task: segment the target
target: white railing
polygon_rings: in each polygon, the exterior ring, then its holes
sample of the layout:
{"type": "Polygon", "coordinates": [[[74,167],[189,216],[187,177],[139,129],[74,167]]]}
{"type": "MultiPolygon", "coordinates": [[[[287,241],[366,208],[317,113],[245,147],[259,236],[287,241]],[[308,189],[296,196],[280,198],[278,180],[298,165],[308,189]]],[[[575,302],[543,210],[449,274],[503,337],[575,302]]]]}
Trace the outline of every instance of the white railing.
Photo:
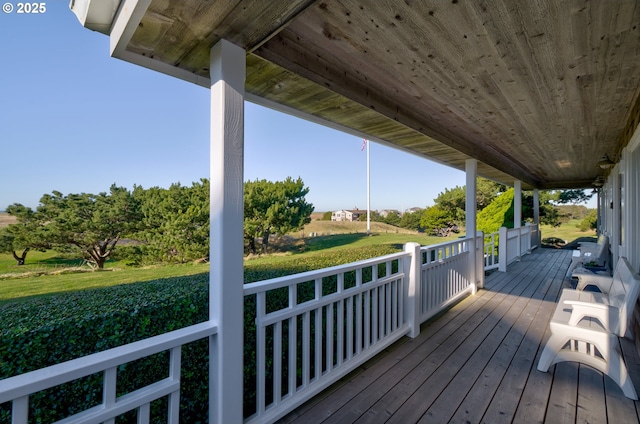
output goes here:
{"type": "Polygon", "coordinates": [[[541,242],[541,235],[540,228],[538,224],[535,224],[530,226],[530,251],[531,251],[540,246],[541,242]]]}
{"type": "MultiPolygon", "coordinates": [[[[246,422],[273,422],[306,401],[374,356],[404,335],[417,336],[420,331],[420,324],[465,295],[482,286],[484,279],[483,266],[484,238],[480,232],[476,239],[462,239],[426,247],[410,242],[402,252],[345,265],[244,285],[245,303],[255,303],[255,412],[246,422]],[[475,245],[475,259],[471,253],[475,245]]],[[[159,397],[169,396],[168,423],[177,422],[180,391],[181,346],[204,337],[216,337],[217,327],[207,322],[154,337],[134,343],[0,381],[0,403],[13,402],[13,423],[26,424],[30,394],[96,373],[103,373],[103,387],[104,399],[102,404],[61,421],[65,423],[114,422],[116,416],[136,409],[139,423],[149,422],[149,404],[159,397]],[[122,364],[166,350],[170,351],[169,377],[128,394],[116,398],[116,370],[122,364]]]]}
{"type": "Polygon", "coordinates": [[[462,239],[457,241],[422,247],[421,252],[420,303],[420,323],[425,321],[436,314],[461,297],[469,293],[473,290],[471,254],[468,239],[462,239]]]}
{"type": "Polygon", "coordinates": [[[484,243],[485,238],[483,232],[478,231],[476,235],[476,241],[474,243],[476,250],[476,260],[475,258],[476,268],[475,276],[477,287],[475,288],[484,288],[485,276],[485,271],[486,271],[484,259],[484,254],[486,250],[484,243]]]}
{"type": "Polygon", "coordinates": [[[520,259],[522,255],[529,253],[539,245],[539,226],[536,224],[532,225],[528,224],[522,227],[510,229],[501,226],[499,233],[499,270],[505,272],[508,265],[520,259]]]}
{"type": "Polygon", "coordinates": [[[531,253],[531,226],[527,225],[520,228],[520,256],[531,253]]]}
{"type": "Polygon", "coordinates": [[[115,418],[129,411],[137,411],[137,423],[149,423],[151,402],[164,397],[168,397],[167,423],[178,423],[180,392],[181,349],[183,345],[208,337],[215,337],[218,328],[209,322],[205,322],[122,346],[9,378],[0,380],[0,403],[12,402],[12,424],[24,424],[28,423],[29,395],[98,373],[103,373],[102,383],[103,402],[96,406],[61,420],[56,424],[85,423],[115,423],[115,418]],[[118,366],[165,351],[170,351],[168,377],[124,395],[116,396],[118,366]]]}
{"type": "Polygon", "coordinates": [[[312,397],[407,333],[410,329],[404,318],[404,307],[406,294],[405,261],[406,253],[398,253],[354,263],[245,285],[245,296],[256,295],[256,359],[257,365],[256,412],[247,422],[272,422],[312,397]],[[266,302],[270,298],[281,298],[279,307],[268,307],[278,301],[266,302]]]}
{"type": "MultiPolygon", "coordinates": [[[[272,422],[292,410],[368,360],[404,335],[417,336],[421,323],[473,290],[471,274],[472,264],[468,238],[421,248],[418,244],[408,243],[404,252],[349,264],[245,285],[245,296],[255,296],[256,321],[256,398],[255,413],[246,422],[272,422]]],[[[482,234],[477,239],[478,280],[483,282],[482,263],[482,234]]]]}
{"type": "Polygon", "coordinates": [[[488,234],[484,235],[484,270],[489,271],[487,270],[497,269],[499,266],[498,261],[499,257],[498,252],[498,244],[497,244],[499,232],[495,232],[488,234]]]}

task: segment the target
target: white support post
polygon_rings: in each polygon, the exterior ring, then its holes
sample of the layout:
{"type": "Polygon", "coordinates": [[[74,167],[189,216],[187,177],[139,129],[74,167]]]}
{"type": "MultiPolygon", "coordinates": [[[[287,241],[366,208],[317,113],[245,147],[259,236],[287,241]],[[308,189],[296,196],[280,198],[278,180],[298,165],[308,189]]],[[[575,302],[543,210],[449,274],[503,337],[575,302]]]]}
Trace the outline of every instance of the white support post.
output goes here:
{"type": "Polygon", "coordinates": [[[534,188],[533,193],[533,214],[534,224],[537,225],[538,231],[537,231],[535,240],[532,241],[535,246],[540,246],[541,239],[540,232],[540,224],[539,201],[539,190],[534,188]]]}
{"type": "Polygon", "coordinates": [[[243,212],[244,112],[244,89],[246,70],[246,54],[244,50],[225,40],[221,40],[210,50],[211,103],[210,170],[210,319],[218,325],[218,334],[210,340],[210,389],[209,422],[222,424],[243,422],[243,212]]]}
{"type": "Polygon", "coordinates": [[[405,320],[409,325],[411,329],[408,335],[412,338],[416,337],[420,334],[421,296],[421,248],[420,244],[413,242],[405,243],[404,250],[410,255],[405,261],[404,265],[407,284],[406,292],[406,297],[407,301],[405,309],[405,320]]]}
{"type": "Polygon", "coordinates": [[[611,210],[611,217],[612,229],[609,237],[611,252],[611,258],[612,264],[616,264],[620,255],[620,248],[622,241],[621,239],[622,233],[621,207],[623,202],[622,195],[622,176],[620,175],[619,164],[613,168],[608,177],[612,184],[613,190],[612,195],[613,207],[611,210]]]}
{"type": "Polygon", "coordinates": [[[476,241],[476,234],[477,230],[476,226],[477,204],[476,198],[477,186],[477,160],[473,159],[467,159],[465,163],[466,179],[466,203],[465,207],[466,229],[466,238],[468,239],[470,255],[470,273],[469,277],[472,285],[472,292],[474,295],[477,291],[477,277],[476,272],[477,268],[476,241]]]}
{"type": "Polygon", "coordinates": [[[533,216],[534,224],[538,224],[539,226],[539,190],[534,188],[533,193],[533,216]]]}
{"type": "Polygon", "coordinates": [[[484,288],[485,276],[484,268],[485,266],[485,261],[484,256],[485,252],[484,239],[484,232],[480,231],[476,231],[477,236],[476,241],[476,272],[478,284],[478,288],[484,288]]]}
{"type": "Polygon", "coordinates": [[[499,230],[498,243],[499,241],[499,256],[498,263],[500,272],[507,272],[507,249],[508,245],[507,232],[508,231],[506,227],[500,227],[499,230]]]}
{"type": "Polygon", "coordinates": [[[601,206],[601,217],[602,219],[599,234],[603,234],[611,237],[611,215],[610,202],[612,201],[611,196],[611,185],[607,182],[604,186],[600,188],[600,192],[601,196],[600,198],[601,206]]]}
{"type": "Polygon", "coordinates": [[[521,181],[517,180],[514,183],[514,228],[520,228],[522,221],[522,185],[521,181]]]}
{"type": "Polygon", "coordinates": [[[601,235],[602,233],[603,211],[603,203],[602,198],[603,200],[602,189],[598,188],[596,192],[597,200],[597,217],[596,232],[597,236],[601,235]]]}
{"type": "Polygon", "coordinates": [[[514,183],[514,228],[519,229],[518,233],[517,246],[517,256],[518,260],[522,255],[521,248],[521,240],[522,234],[521,230],[522,216],[522,185],[520,180],[516,180],[514,183]]]}

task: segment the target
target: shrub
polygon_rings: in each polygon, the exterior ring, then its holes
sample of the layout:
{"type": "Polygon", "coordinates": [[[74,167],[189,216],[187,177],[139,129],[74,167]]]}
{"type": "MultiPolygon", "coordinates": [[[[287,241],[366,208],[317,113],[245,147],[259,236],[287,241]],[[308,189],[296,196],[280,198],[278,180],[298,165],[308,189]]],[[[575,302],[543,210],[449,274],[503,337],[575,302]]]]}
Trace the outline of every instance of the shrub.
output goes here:
{"type": "Polygon", "coordinates": [[[514,193],[514,189],[511,188],[497,197],[486,207],[477,214],[477,229],[487,234],[493,233],[498,231],[500,227],[504,226],[508,228],[513,228],[514,206],[513,207],[514,193]]]}
{"type": "MultiPolygon", "coordinates": [[[[207,320],[208,309],[208,275],[201,274],[195,276],[160,280],[56,295],[4,305],[0,323],[0,378],[5,378],[129,343],[207,320]]],[[[101,375],[92,376],[39,393],[32,396],[30,416],[37,422],[50,422],[99,402],[101,390],[84,390],[89,381],[101,381],[101,375]]],[[[159,356],[120,367],[118,376],[120,395],[162,378],[168,369],[166,356],[159,356]]],[[[181,399],[183,405],[197,404],[207,397],[207,391],[198,380],[207,352],[207,344],[197,342],[185,347],[183,357],[185,387],[196,388],[186,390],[181,399]]],[[[186,422],[198,422],[202,411],[183,408],[182,419],[186,422]]]]}
{"type": "Polygon", "coordinates": [[[582,231],[588,231],[597,228],[597,209],[590,209],[589,212],[582,221],[578,224],[578,228],[582,231]]]}
{"type": "Polygon", "coordinates": [[[438,232],[442,229],[448,227],[453,220],[453,216],[449,211],[445,210],[438,206],[434,205],[424,210],[421,216],[420,221],[420,226],[426,230],[431,232],[434,231],[438,232]]]}

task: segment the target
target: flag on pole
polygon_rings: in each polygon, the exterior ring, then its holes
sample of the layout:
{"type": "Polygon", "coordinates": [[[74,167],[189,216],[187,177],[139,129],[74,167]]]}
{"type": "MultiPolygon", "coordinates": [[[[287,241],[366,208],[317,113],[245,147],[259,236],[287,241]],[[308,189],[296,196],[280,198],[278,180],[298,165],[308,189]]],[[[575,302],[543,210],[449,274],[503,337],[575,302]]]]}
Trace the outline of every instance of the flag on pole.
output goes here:
{"type": "Polygon", "coordinates": [[[367,143],[367,140],[365,139],[363,139],[363,143],[361,149],[361,151],[364,151],[366,147],[367,143]]]}

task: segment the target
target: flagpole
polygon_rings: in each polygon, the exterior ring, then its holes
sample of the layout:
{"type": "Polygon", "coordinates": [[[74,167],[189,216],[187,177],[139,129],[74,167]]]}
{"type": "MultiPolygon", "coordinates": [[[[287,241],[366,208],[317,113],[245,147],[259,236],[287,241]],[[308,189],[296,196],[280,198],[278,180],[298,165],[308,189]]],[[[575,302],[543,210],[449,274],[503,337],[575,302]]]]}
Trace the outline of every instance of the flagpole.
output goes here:
{"type": "Polygon", "coordinates": [[[366,141],[367,167],[367,235],[371,234],[370,233],[370,141],[366,141]]]}

